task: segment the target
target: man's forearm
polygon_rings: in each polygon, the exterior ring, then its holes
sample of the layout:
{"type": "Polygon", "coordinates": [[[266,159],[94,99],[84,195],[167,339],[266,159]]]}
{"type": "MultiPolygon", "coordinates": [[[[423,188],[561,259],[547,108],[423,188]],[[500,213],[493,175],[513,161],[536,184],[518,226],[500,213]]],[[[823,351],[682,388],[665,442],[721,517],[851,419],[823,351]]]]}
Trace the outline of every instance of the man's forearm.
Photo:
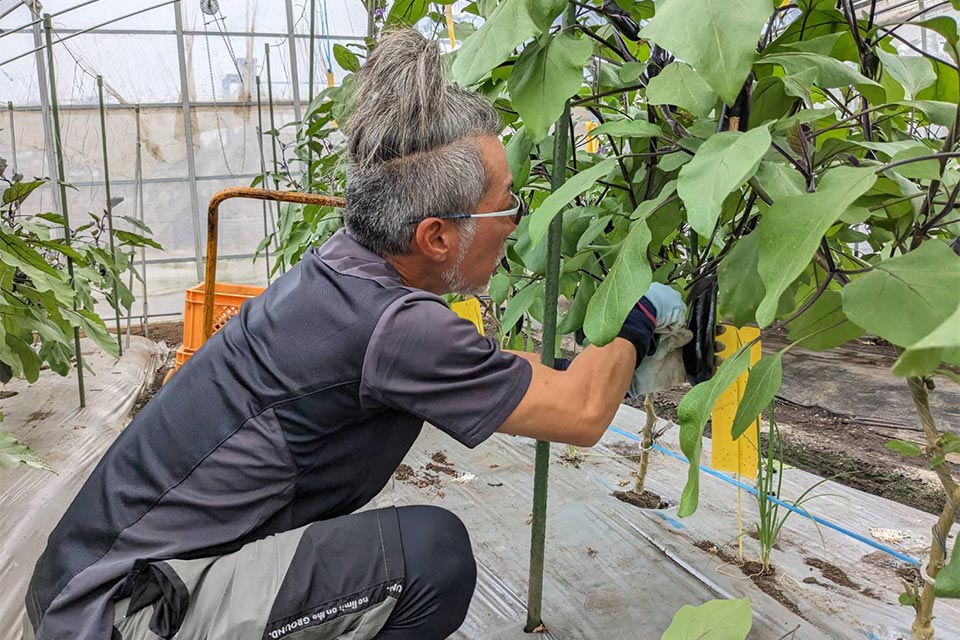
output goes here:
{"type": "MultiPolygon", "coordinates": [[[[567,370],[561,373],[562,387],[555,390],[552,406],[557,412],[555,425],[566,432],[572,427],[583,436],[577,440],[591,443],[596,442],[612,420],[630,384],[636,361],[636,350],[630,342],[620,338],[602,347],[589,346],[574,359],[567,370]],[[563,425],[571,421],[575,424],[563,425]]],[[[530,352],[510,352],[531,362],[533,367],[543,367],[538,355],[530,352]]]]}

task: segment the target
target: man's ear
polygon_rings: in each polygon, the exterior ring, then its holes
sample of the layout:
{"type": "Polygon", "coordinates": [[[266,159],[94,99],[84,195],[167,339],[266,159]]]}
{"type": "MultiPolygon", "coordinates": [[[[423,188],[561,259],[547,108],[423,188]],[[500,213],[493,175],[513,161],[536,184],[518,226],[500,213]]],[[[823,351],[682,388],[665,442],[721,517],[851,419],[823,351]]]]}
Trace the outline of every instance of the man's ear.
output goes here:
{"type": "Polygon", "coordinates": [[[427,218],[418,224],[412,243],[414,250],[433,262],[444,263],[457,254],[459,243],[459,235],[454,224],[448,221],[436,218],[427,218]]]}

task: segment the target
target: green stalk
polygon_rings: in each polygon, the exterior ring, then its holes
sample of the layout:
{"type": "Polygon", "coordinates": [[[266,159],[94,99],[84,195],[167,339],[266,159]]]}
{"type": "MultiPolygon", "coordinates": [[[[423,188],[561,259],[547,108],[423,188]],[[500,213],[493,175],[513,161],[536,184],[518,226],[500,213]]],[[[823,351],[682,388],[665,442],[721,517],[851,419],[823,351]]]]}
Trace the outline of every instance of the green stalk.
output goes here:
{"type": "MultiPolygon", "coordinates": [[[[54,61],[52,46],[52,28],[50,14],[44,14],[43,18],[49,78],[49,85],[53,123],[59,188],[64,225],[64,242],[68,248],[71,244],[71,232],[67,202],[66,185],[66,178],[64,169],[63,154],[54,61]]],[[[79,327],[74,326],[74,335],[75,355],[77,364],[78,388],[81,408],[85,407],[85,395],[82,354],[80,344],[79,327]]],[[[75,289],[75,284],[73,260],[67,255],[67,265],[71,288],[75,289]]],[[[76,299],[74,299],[72,308],[76,311],[76,299]]]]}
{"type": "Polygon", "coordinates": [[[645,490],[645,481],[648,469],[649,459],[649,453],[653,443],[653,428],[657,419],[652,401],[653,393],[645,395],[644,405],[646,412],[646,420],[642,434],[641,445],[641,454],[636,475],[634,490],[637,495],[642,495],[645,490]]]}
{"type": "MultiPolygon", "coordinates": [[[[548,479],[550,443],[545,441],[537,441],[536,448],[534,477],[529,584],[525,632],[532,632],[542,624],[542,602],[548,479]]],[[[547,262],[545,275],[543,337],[541,363],[553,368],[557,343],[557,320],[563,215],[555,216],[548,228],[547,245],[547,262]]],[[[569,99],[554,127],[555,144],[551,185],[552,191],[559,189],[566,179],[566,162],[569,152],[570,103],[569,99]]],[[[574,21],[576,5],[569,3],[563,15],[562,28],[567,30],[574,21]]]]}
{"type": "MultiPolygon", "coordinates": [[[[256,75],[257,95],[258,135],[258,147],[260,159],[261,177],[261,183],[264,188],[269,187],[268,178],[265,161],[262,135],[263,137],[263,121],[262,100],[261,79],[260,75],[256,75]]],[[[270,232],[268,225],[268,209],[267,200],[261,201],[262,207],[264,231],[265,238],[270,232]]],[[[270,257],[270,249],[269,242],[265,248],[266,270],[266,274],[268,285],[271,280],[270,257]]],[[[278,240],[274,235],[274,244],[278,240]]]]}
{"type": "MultiPolygon", "coordinates": [[[[111,192],[110,185],[107,140],[103,86],[102,76],[98,75],[97,81],[99,100],[99,110],[101,127],[106,206],[106,212],[108,224],[110,256],[116,267],[116,255],[115,250],[111,192]]],[[[120,318],[120,303],[118,294],[117,277],[115,273],[113,280],[113,295],[119,355],[123,354],[120,318]]]]}

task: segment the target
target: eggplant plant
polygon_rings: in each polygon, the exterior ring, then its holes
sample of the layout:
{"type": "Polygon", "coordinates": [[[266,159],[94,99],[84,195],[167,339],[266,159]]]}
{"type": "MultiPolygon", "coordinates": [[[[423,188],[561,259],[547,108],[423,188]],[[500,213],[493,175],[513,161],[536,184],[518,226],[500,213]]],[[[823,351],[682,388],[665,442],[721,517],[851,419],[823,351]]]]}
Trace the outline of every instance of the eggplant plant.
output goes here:
{"type": "MultiPolygon", "coordinates": [[[[70,372],[74,352],[74,329],[79,328],[102,349],[118,356],[118,344],[95,309],[96,297],[104,298],[114,309],[129,310],[134,298],[124,281],[127,271],[135,272],[132,259],[134,249],[144,246],[163,248],[149,237],[151,231],[135,218],[123,217],[137,232],[113,228],[113,252],[110,241],[110,227],[105,214],[89,213],[87,222],[72,229],[69,243],[58,233],[65,222],[61,215],[47,212],[28,213],[24,205],[30,195],[49,181],[44,179],[25,180],[20,173],[7,177],[5,160],[0,159],[0,304],[3,310],[0,326],[0,379],[4,384],[13,377],[21,377],[30,382],[36,382],[43,365],[63,376],[70,372]],[[72,275],[67,265],[68,258],[73,261],[72,275]]],[[[21,463],[42,468],[47,467],[32,451],[7,432],[0,431],[0,467],[16,466],[21,463]]]]}
{"type": "MultiPolygon", "coordinates": [[[[746,0],[736,3],[696,0],[479,0],[467,6],[456,29],[460,46],[448,54],[452,79],[487,96],[503,116],[508,161],[515,182],[532,209],[507,249],[507,266],[491,281],[490,296],[501,305],[506,346],[523,348],[522,328],[534,320],[553,330],[552,282],[571,305],[555,325],[559,336],[581,331],[595,345],[612,341],[632,305],[655,280],[684,292],[701,328],[719,319],[737,326],[755,324],[765,333],[787,329],[790,344],[825,351],[868,332],[896,346],[900,355],[890,371],[909,387],[926,442],[917,451],[937,474],[946,496],[926,565],[928,581],[912,586],[901,600],[914,607],[913,639],[933,638],[934,597],[960,597],[960,562],[944,546],[960,506],[960,486],[943,460],[959,443],[939,428],[928,404],[936,384],[960,382],[953,367],[960,366],[960,63],[956,0],[921,8],[896,23],[879,23],[874,2],[855,7],[853,0],[746,0]],[[907,24],[927,30],[936,46],[921,50],[902,35],[907,24]],[[598,125],[588,132],[575,123],[586,119],[598,125]]],[[[748,345],[688,391],[678,407],[681,447],[691,465],[680,501],[681,517],[697,511],[702,434],[716,399],[749,365],[748,345]]],[[[303,144],[338,147],[335,124],[349,95],[351,76],[313,101],[285,163],[297,163],[303,144]]],[[[782,350],[754,365],[733,430],[742,433],[774,398],[782,379],[782,350]]],[[[368,47],[382,26],[403,23],[444,37],[440,3],[398,0],[390,5],[372,3],[368,47]]],[[[328,230],[330,211],[317,216],[295,213],[279,243],[292,256],[328,230]]],[[[315,169],[310,184],[343,187],[335,168],[315,169]]],[[[365,51],[339,48],[338,63],[349,72],[358,68],[365,51]]]]}

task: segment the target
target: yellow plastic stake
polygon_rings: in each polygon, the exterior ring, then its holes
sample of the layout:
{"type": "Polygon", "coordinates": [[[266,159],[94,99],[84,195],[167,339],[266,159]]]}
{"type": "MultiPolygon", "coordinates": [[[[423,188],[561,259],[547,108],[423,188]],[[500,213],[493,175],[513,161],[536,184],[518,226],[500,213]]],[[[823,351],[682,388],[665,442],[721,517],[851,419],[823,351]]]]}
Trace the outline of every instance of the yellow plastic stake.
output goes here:
{"type": "MultiPolygon", "coordinates": [[[[732,428],[734,419],[746,387],[749,372],[745,372],[720,396],[713,409],[712,415],[711,466],[714,470],[732,472],[751,478],[756,475],[759,462],[759,420],[737,440],[732,439],[732,428]]],[[[724,358],[729,358],[744,345],[759,336],[759,329],[751,327],[738,329],[724,324],[725,331],[715,339],[723,345],[723,350],[717,354],[724,358]]],[[[758,340],[750,349],[750,367],[761,359],[761,345],[758,340]]]]}
{"type": "Polygon", "coordinates": [[[448,31],[448,35],[451,49],[456,48],[456,39],[455,35],[452,8],[452,4],[446,4],[445,9],[446,24],[448,31]]]}
{"type": "Polygon", "coordinates": [[[598,153],[599,149],[599,140],[595,137],[588,134],[599,126],[597,123],[591,120],[585,121],[585,129],[587,133],[586,144],[586,149],[588,153],[598,153]]]}
{"type": "MultiPolygon", "coordinates": [[[[739,481],[743,475],[754,479],[757,473],[759,462],[759,418],[737,441],[732,438],[732,429],[737,410],[742,400],[750,371],[743,374],[725,390],[714,406],[712,414],[711,466],[714,470],[732,472],[736,473],[739,481]]],[[[748,327],[739,329],[728,325],[723,325],[724,331],[715,339],[724,346],[718,355],[724,358],[729,358],[744,345],[760,336],[758,328],[748,327]]],[[[743,557],[742,492],[738,486],[737,503],[737,518],[739,549],[740,559],[743,557]]],[[[750,347],[750,368],[760,360],[762,348],[759,339],[755,344],[750,347]]]]}
{"type": "Polygon", "coordinates": [[[334,74],[333,74],[332,70],[328,69],[326,73],[327,81],[328,88],[334,86],[335,82],[334,74]]]}
{"type": "Polygon", "coordinates": [[[474,297],[469,299],[451,304],[451,309],[460,317],[469,321],[474,324],[481,335],[485,335],[482,314],[482,309],[479,300],[474,297]]]}

